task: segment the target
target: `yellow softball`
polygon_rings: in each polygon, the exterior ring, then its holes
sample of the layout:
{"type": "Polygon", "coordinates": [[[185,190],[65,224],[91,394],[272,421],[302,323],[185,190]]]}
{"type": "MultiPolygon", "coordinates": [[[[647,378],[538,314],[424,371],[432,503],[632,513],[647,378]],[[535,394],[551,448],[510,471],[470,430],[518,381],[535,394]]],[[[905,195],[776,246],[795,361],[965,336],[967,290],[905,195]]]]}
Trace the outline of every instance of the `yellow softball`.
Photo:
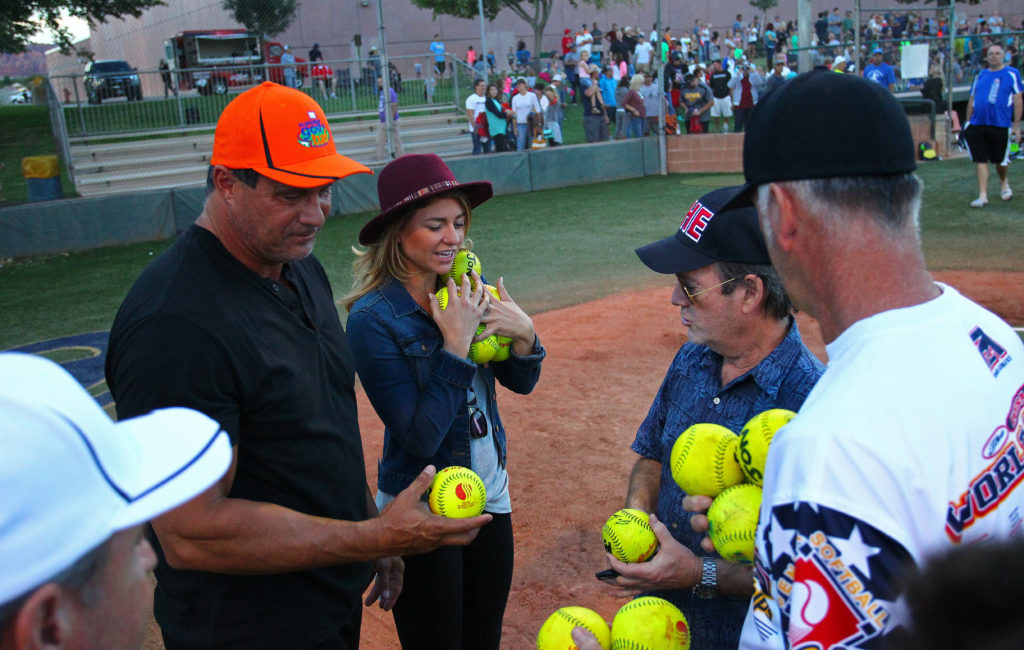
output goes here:
{"type": "Polygon", "coordinates": [[[738,437],[728,429],[719,425],[707,423],[697,423],[685,430],[677,439],[673,446],[670,456],[670,467],[673,478],[683,491],[691,495],[705,495],[713,497],[725,489],[744,481],[744,475],[736,458],[738,437]]]}
{"type": "Polygon", "coordinates": [[[471,271],[475,271],[477,275],[482,277],[482,265],[478,256],[474,253],[468,250],[458,250],[455,256],[451,267],[445,278],[453,278],[457,284],[461,284],[461,278],[463,274],[469,276],[471,281],[471,285],[475,289],[475,284],[469,275],[471,271]]]}
{"type": "Polygon", "coordinates": [[[748,481],[762,487],[765,462],[770,444],[776,432],[796,416],[794,412],[784,409],[770,409],[756,415],[748,421],[740,433],[737,454],[737,459],[748,481]]]}
{"type": "MultiPolygon", "coordinates": [[[[493,360],[500,350],[500,346],[495,335],[491,335],[481,341],[472,343],[469,349],[468,359],[474,363],[481,365],[493,360]]],[[[478,328],[476,334],[479,335],[484,331],[485,327],[482,323],[478,328]]]]}
{"type": "Polygon", "coordinates": [[[602,532],[603,541],[605,550],[621,561],[629,563],[643,562],[648,560],[657,552],[659,545],[655,534],[649,523],[649,515],[641,510],[627,508],[615,512],[604,524],[602,532]]]}
{"type": "Polygon", "coordinates": [[[595,635],[603,650],[610,650],[611,644],[611,633],[609,627],[602,617],[591,609],[575,606],[568,606],[560,609],[553,613],[545,622],[540,629],[537,640],[537,650],[579,650],[571,638],[571,631],[577,627],[583,627],[595,635]]]}
{"type": "MultiPolygon", "coordinates": [[[[447,287],[441,287],[435,294],[439,304],[440,310],[445,310],[447,306],[449,298],[448,293],[447,287]]],[[[457,294],[461,296],[461,292],[457,290],[457,294]]]]}
{"type": "MultiPolygon", "coordinates": [[[[471,343],[467,358],[474,363],[481,365],[493,361],[501,350],[501,345],[496,335],[491,335],[482,341],[471,343]]],[[[447,287],[442,287],[435,294],[441,309],[445,311],[449,299],[447,287]]],[[[478,335],[484,331],[485,325],[479,324],[476,334],[478,335]]]]}
{"type": "Polygon", "coordinates": [[[687,620],[683,614],[675,605],[661,598],[647,596],[634,599],[622,607],[613,619],[612,630],[612,650],[687,650],[690,645],[690,632],[687,620]]]}
{"type": "Polygon", "coordinates": [[[480,477],[469,468],[458,466],[450,466],[436,473],[428,492],[428,505],[432,513],[452,518],[466,518],[482,514],[486,503],[486,492],[484,484],[480,477]]]}
{"type": "Polygon", "coordinates": [[[709,524],[709,535],[718,553],[727,561],[750,566],[753,562],[756,533],[762,497],[762,489],[755,485],[747,483],[728,488],[719,494],[713,501],[707,513],[709,524]]]}
{"type": "MultiPolygon", "coordinates": [[[[498,335],[494,335],[498,347],[498,351],[491,360],[493,362],[499,362],[507,360],[510,356],[512,339],[508,337],[498,335]]],[[[500,296],[497,288],[491,285],[485,284],[485,288],[491,293],[494,299],[500,301],[500,296]]]]}

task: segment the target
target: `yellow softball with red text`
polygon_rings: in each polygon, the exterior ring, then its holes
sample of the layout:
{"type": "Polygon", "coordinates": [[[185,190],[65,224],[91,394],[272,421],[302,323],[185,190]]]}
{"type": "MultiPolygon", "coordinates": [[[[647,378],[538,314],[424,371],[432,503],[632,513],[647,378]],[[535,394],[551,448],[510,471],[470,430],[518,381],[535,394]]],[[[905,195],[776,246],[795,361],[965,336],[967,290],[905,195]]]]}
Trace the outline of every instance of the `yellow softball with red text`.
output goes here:
{"type": "Polygon", "coordinates": [[[550,616],[540,628],[537,639],[537,650],[579,650],[571,636],[571,631],[577,627],[582,627],[590,631],[597,639],[603,650],[611,650],[611,634],[609,626],[597,612],[587,608],[575,606],[568,606],[559,609],[550,616]]]}
{"type": "Polygon", "coordinates": [[[754,484],[746,483],[731,487],[721,492],[713,501],[707,513],[709,525],[708,534],[715,546],[717,552],[728,561],[744,565],[753,565],[756,534],[762,497],[762,489],[754,484]]]}
{"type": "Polygon", "coordinates": [[[727,488],[743,482],[744,475],[736,456],[738,436],[728,429],[720,425],[708,423],[697,423],[685,430],[675,441],[670,456],[670,469],[674,480],[685,493],[692,495],[705,495],[714,497],[727,488]]]}
{"type": "Polygon", "coordinates": [[[766,459],[770,444],[777,431],[784,426],[797,415],[794,411],[783,409],[769,409],[756,415],[746,423],[739,436],[737,455],[737,459],[748,481],[760,487],[763,483],[763,475],[766,459]]]}
{"type": "Polygon", "coordinates": [[[483,514],[486,502],[486,492],[484,484],[480,477],[470,469],[462,466],[450,466],[437,472],[428,491],[428,507],[435,514],[451,518],[466,518],[483,514]]]}
{"type": "Polygon", "coordinates": [[[690,646],[690,629],[686,618],[678,608],[668,601],[657,597],[646,596],[634,599],[622,607],[614,617],[612,625],[612,650],[687,650],[690,646]]]}
{"type": "Polygon", "coordinates": [[[634,563],[647,561],[657,552],[659,545],[655,534],[650,525],[648,514],[640,510],[627,508],[615,512],[604,524],[602,532],[603,541],[605,550],[621,561],[629,563],[634,563]]]}

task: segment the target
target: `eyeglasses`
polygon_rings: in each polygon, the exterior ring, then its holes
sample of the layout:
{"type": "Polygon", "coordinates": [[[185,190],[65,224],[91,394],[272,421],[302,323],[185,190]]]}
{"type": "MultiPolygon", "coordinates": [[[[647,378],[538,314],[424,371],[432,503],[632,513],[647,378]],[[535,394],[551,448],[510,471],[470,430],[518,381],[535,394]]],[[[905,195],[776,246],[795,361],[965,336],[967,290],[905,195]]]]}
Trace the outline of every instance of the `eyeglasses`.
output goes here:
{"type": "Polygon", "coordinates": [[[488,423],[485,414],[478,406],[475,392],[470,388],[468,394],[469,426],[472,439],[479,439],[485,437],[488,433],[488,423]]]}
{"type": "Polygon", "coordinates": [[[738,278],[732,277],[720,283],[708,288],[692,293],[682,284],[680,285],[689,302],[696,305],[696,298],[702,294],[724,285],[737,279],[738,278]]]}

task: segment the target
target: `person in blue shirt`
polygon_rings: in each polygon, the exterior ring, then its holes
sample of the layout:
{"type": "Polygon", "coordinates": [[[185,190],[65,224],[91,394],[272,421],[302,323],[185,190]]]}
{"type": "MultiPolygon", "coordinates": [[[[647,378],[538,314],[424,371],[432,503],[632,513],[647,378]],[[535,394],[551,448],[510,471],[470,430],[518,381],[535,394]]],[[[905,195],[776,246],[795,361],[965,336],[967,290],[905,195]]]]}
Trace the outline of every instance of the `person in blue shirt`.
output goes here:
{"type": "Polygon", "coordinates": [[[687,341],[676,355],[631,448],[637,453],[624,506],[648,512],[661,548],[647,563],[624,564],[607,555],[610,566],[620,575],[607,581],[615,596],[655,595],[667,599],[682,609],[691,627],[691,650],[736,648],[753,588],[752,568],[733,564],[700,550],[701,537],[690,525],[691,514],[682,508],[684,493],[670,475],[670,453],[677,437],[694,423],[716,423],[738,433],[751,417],[772,407],[797,411],[823,372],[824,367],[803,344],[792,312],[793,308],[768,255],[755,208],[722,209],[735,188],[722,188],[705,194],[693,204],[675,234],[635,250],[642,262],[657,273],[674,274],[672,304],[679,307],[682,325],[687,331],[687,341]]]}
{"type": "Polygon", "coordinates": [[[966,113],[969,118],[964,134],[972,159],[976,164],[979,196],[970,203],[971,207],[979,208],[987,205],[988,163],[995,164],[1000,181],[1000,198],[1006,202],[1014,196],[1008,181],[1010,133],[1012,129],[1017,142],[1021,140],[1022,94],[1022,81],[1020,72],[1015,68],[1005,65],[1005,51],[1001,45],[995,44],[988,47],[986,54],[988,68],[980,71],[972,86],[966,113]]]}
{"type": "Polygon", "coordinates": [[[865,66],[862,75],[865,78],[878,84],[892,92],[895,87],[895,74],[891,66],[883,61],[883,53],[881,48],[875,48],[872,53],[872,56],[869,64],[865,66]]]}
{"type": "Polygon", "coordinates": [[[513,392],[527,395],[537,383],[544,354],[531,319],[510,297],[500,277],[496,284],[500,300],[493,297],[475,271],[458,283],[447,277],[457,250],[473,246],[468,237],[473,209],[492,197],[492,185],[485,181],[460,183],[436,154],[408,154],[389,163],[377,177],[381,212],[363,225],[358,241],[367,248],[355,261],[353,290],[342,302],[350,310],[346,327],[358,376],[370,401],[385,427],[383,452],[379,461],[377,503],[386,506],[429,464],[441,469],[455,465],[469,467],[482,478],[486,491],[485,511],[491,518],[468,548],[406,556],[402,591],[393,608],[400,643],[405,650],[443,648],[498,650],[513,568],[513,538],[506,456],[506,434],[496,403],[495,380],[513,392]],[[508,360],[479,365],[467,359],[471,343],[493,334],[512,338],[508,360]],[[435,293],[444,286],[449,294],[448,306],[442,310],[435,293]]]}
{"type": "Polygon", "coordinates": [[[435,65],[434,63],[435,70],[439,77],[443,77],[446,65],[445,60],[445,45],[440,39],[439,34],[434,34],[434,39],[430,44],[429,48],[434,57],[435,65]]]}
{"type": "Polygon", "coordinates": [[[615,98],[616,88],[619,82],[613,77],[614,71],[610,65],[604,68],[604,72],[599,79],[598,85],[608,118],[609,132],[613,132],[612,127],[616,121],[617,104],[615,98]]]}

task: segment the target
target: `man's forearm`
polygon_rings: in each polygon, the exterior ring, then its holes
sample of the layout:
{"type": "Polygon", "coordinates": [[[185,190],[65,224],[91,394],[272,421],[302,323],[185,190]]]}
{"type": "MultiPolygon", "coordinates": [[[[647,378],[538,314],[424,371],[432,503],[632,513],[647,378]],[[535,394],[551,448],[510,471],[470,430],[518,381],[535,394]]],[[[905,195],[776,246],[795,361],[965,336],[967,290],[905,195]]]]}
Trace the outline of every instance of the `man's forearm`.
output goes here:
{"type": "Polygon", "coordinates": [[[397,554],[395,548],[385,548],[378,522],[375,518],[360,522],[342,521],[307,515],[276,504],[232,498],[224,498],[201,513],[182,513],[173,511],[153,521],[153,525],[170,565],[174,568],[233,574],[265,574],[295,571],[375,559],[397,554]]]}
{"type": "Polygon", "coordinates": [[[656,511],[660,486],[661,462],[649,458],[641,457],[635,463],[631,473],[625,507],[637,509],[649,513],[656,511]]]}

